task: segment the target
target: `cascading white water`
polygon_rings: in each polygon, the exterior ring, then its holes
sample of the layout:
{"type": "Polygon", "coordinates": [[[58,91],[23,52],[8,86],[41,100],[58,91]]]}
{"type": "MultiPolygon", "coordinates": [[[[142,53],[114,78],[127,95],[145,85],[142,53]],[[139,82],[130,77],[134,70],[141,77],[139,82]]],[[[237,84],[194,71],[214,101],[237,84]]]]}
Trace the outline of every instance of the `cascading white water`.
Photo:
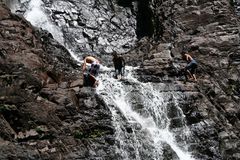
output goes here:
{"type": "MultiPolygon", "coordinates": [[[[189,153],[188,154],[183,145],[180,149],[176,141],[174,133],[170,132],[169,127],[170,121],[167,115],[166,100],[168,99],[166,93],[162,93],[156,89],[154,89],[154,85],[151,83],[142,83],[138,81],[129,74],[123,82],[112,78],[108,74],[109,72],[101,76],[102,81],[96,91],[105,98],[105,100],[110,107],[113,115],[113,120],[117,131],[116,136],[120,144],[119,146],[116,146],[117,152],[119,152],[122,159],[163,159],[163,148],[164,144],[169,145],[173,151],[177,156],[180,160],[191,160],[193,159],[189,153]],[[125,119],[127,123],[134,124],[131,125],[133,130],[130,134],[126,135],[122,125],[124,125],[123,120],[125,119]],[[129,144],[127,143],[131,143],[132,147],[129,151],[129,144]],[[141,106],[135,106],[141,104],[141,106]],[[122,115],[125,118],[121,118],[122,115]],[[135,153],[135,156],[131,155],[135,153]]],[[[132,68],[128,69],[131,73],[132,68]]],[[[173,96],[174,92],[169,96],[173,96]]]]}
{"type": "MultiPolygon", "coordinates": [[[[43,4],[42,0],[32,0],[27,4],[30,6],[28,6],[26,11],[23,16],[33,25],[39,28],[49,31],[58,42],[64,45],[64,40],[63,35],[60,28],[52,23],[49,16],[42,7],[43,4]]],[[[11,0],[8,4],[12,12],[16,12],[18,10],[19,4],[16,0],[11,0]]],[[[27,0],[20,0],[20,3],[23,3],[27,0]]]]}
{"type": "Polygon", "coordinates": [[[33,24],[33,25],[43,29],[48,30],[59,43],[64,44],[63,36],[61,32],[60,28],[59,28],[50,21],[49,18],[42,7],[41,7],[43,3],[42,0],[31,0],[29,4],[30,11],[29,9],[24,15],[25,18],[33,24]]]}
{"type": "MultiPolygon", "coordinates": [[[[133,160],[164,159],[164,147],[169,146],[176,155],[173,159],[189,160],[193,159],[187,151],[187,144],[180,144],[176,142],[175,134],[169,130],[170,120],[167,115],[167,104],[169,97],[173,97],[175,105],[177,105],[177,93],[162,93],[158,88],[157,84],[147,83],[142,83],[136,80],[131,74],[132,68],[126,68],[130,72],[124,81],[119,81],[110,77],[110,69],[106,67],[102,67],[105,73],[100,75],[101,81],[100,85],[97,89],[98,94],[102,95],[112,112],[114,125],[116,130],[116,140],[118,141],[115,146],[116,150],[116,155],[121,159],[128,160],[126,159],[133,160]]],[[[26,19],[36,26],[40,27],[49,31],[59,42],[63,44],[64,40],[63,41],[62,33],[57,26],[52,23],[42,7],[41,6],[43,2],[40,0],[31,0],[29,9],[24,15],[26,19]]],[[[70,50],[71,55],[78,61],[78,57],[70,50]]],[[[182,116],[182,121],[184,118],[180,108],[178,108],[180,116],[182,116]]],[[[187,130],[182,131],[183,136],[187,134],[187,130]]]]}

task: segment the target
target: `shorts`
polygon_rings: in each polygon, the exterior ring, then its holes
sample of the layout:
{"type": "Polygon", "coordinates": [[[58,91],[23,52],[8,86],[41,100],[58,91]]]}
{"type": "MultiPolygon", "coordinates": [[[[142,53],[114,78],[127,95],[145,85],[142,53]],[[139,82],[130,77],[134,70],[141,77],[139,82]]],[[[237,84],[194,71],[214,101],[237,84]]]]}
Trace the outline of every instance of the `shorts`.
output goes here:
{"type": "Polygon", "coordinates": [[[124,71],[123,67],[121,68],[115,69],[115,73],[117,77],[119,75],[123,76],[124,75],[124,71]]]}
{"type": "Polygon", "coordinates": [[[197,64],[195,60],[193,60],[186,66],[186,70],[187,70],[192,74],[196,74],[197,64]]]}
{"type": "Polygon", "coordinates": [[[99,72],[100,66],[100,64],[95,62],[94,61],[91,65],[90,70],[89,68],[89,73],[95,76],[97,76],[99,72]]]}
{"type": "Polygon", "coordinates": [[[92,78],[92,75],[91,77],[89,73],[84,73],[83,77],[84,75],[83,80],[83,86],[88,86],[93,87],[95,83],[96,79],[92,78]]]}

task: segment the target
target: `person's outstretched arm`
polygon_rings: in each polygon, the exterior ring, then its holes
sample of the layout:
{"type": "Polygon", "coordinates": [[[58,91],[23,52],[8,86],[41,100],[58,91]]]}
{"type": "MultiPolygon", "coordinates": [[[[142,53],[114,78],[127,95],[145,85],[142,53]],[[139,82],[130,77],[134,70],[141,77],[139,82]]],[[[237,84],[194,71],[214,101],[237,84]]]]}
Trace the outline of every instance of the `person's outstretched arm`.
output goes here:
{"type": "Polygon", "coordinates": [[[192,57],[188,54],[186,54],[186,59],[187,61],[191,61],[192,59],[192,57]]]}

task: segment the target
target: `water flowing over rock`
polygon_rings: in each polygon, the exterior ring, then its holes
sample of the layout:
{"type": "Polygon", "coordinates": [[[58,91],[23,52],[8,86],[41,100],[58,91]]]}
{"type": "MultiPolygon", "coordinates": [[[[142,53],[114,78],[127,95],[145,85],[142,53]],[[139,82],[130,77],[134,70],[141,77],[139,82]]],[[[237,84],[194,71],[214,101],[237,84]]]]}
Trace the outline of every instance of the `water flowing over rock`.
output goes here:
{"type": "Polygon", "coordinates": [[[111,0],[100,0],[68,1],[60,0],[56,1],[42,0],[28,0],[20,3],[15,0],[11,5],[14,12],[21,14],[29,20],[33,25],[37,25],[51,32],[55,38],[59,40],[63,44],[76,53],[89,52],[89,53],[94,52],[110,53],[114,50],[122,52],[127,51],[134,46],[136,38],[135,28],[136,28],[135,11],[133,7],[129,7],[125,8],[116,4],[116,2],[111,0]]]}
{"type": "Polygon", "coordinates": [[[111,123],[111,114],[104,102],[91,88],[82,88],[82,80],[79,78],[81,73],[80,68],[72,59],[69,52],[60,44],[54,40],[49,32],[37,30],[27,21],[15,15],[11,14],[8,8],[1,4],[0,11],[1,16],[0,20],[0,24],[1,41],[0,46],[1,50],[0,65],[0,83],[1,87],[0,94],[0,146],[0,159],[72,159],[76,158],[85,159],[103,157],[110,157],[114,154],[110,144],[114,143],[114,129],[111,123]]]}
{"type": "Polygon", "coordinates": [[[187,123],[192,135],[186,140],[197,159],[239,159],[239,151],[238,147],[239,141],[239,74],[239,60],[238,56],[239,48],[239,19],[234,11],[234,8],[230,2],[225,0],[217,1],[189,1],[154,1],[152,5],[158,14],[155,14],[154,23],[160,23],[160,29],[156,25],[153,41],[142,39],[139,43],[137,49],[131,51],[125,55],[126,59],[133,65],[137,65],[141,66],[136,75],[139,80],[147,82],[151,81],[155,83],[163,83],[170,87],[164,87],[164,90],[169,91],[173,90],[182,92],[185,97],[183,101],[179,104],[185,114],[187,123]],[[181,74],[181,69],[187,64],[182,60],[181,53],[190,52],[193,57],[198,61],[199,66],[197,71],[198,79],[198,83],[193,83],[189,82],[183,83],[184,78],[181,74]],[[135,59],[139,61],[132,61],[135,59]]]}
{"type": "Polygon", "coordinates": [[[1,0],[0,5],[0,154],[0,159],[97,159],[165,160],[170,159],[178,160],[207,159],[212,160],[233,159],[240,159],[240,129],[240,82],[239,29],[240,23],[238,15],[239,1],[235,0],[129,0],[92,0],[72,1],[28,0],[23,1],[13,0],[1,0]],[[101,58],[103,64],[100,75],[100,86],[96,89],[83,86],[81,67],[76,60],[82,59],[82,54],[93,54],[101,58]],[[112,78],[112,66],[110,54],[114,50],[121,52],[127,63],[125,70],[125,79],[120,81],[112,78]],[[189,52],[198,61],[197,82],[186,81],[181,71],[186,65],[181,53],[189,52]]]}

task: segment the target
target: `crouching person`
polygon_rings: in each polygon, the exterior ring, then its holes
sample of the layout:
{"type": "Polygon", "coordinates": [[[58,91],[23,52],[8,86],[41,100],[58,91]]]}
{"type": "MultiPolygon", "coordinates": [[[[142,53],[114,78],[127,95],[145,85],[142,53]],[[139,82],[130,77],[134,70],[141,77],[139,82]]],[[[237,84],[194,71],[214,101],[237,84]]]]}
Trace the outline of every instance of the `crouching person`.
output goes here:
{"type": "Polygon", "coordinates": [[[90,56],[88,56],[84,58],[83,69],[82,67],[83,75],[83,85],[86,86],[90,86],[95,88],[99,85],[99,81],[96,78],[98,75],[100,67],[100,63],[99,60],[94,57],[90,56]],[[91,65],[89,69],[87,69],[87,63],[91,65]]]}

